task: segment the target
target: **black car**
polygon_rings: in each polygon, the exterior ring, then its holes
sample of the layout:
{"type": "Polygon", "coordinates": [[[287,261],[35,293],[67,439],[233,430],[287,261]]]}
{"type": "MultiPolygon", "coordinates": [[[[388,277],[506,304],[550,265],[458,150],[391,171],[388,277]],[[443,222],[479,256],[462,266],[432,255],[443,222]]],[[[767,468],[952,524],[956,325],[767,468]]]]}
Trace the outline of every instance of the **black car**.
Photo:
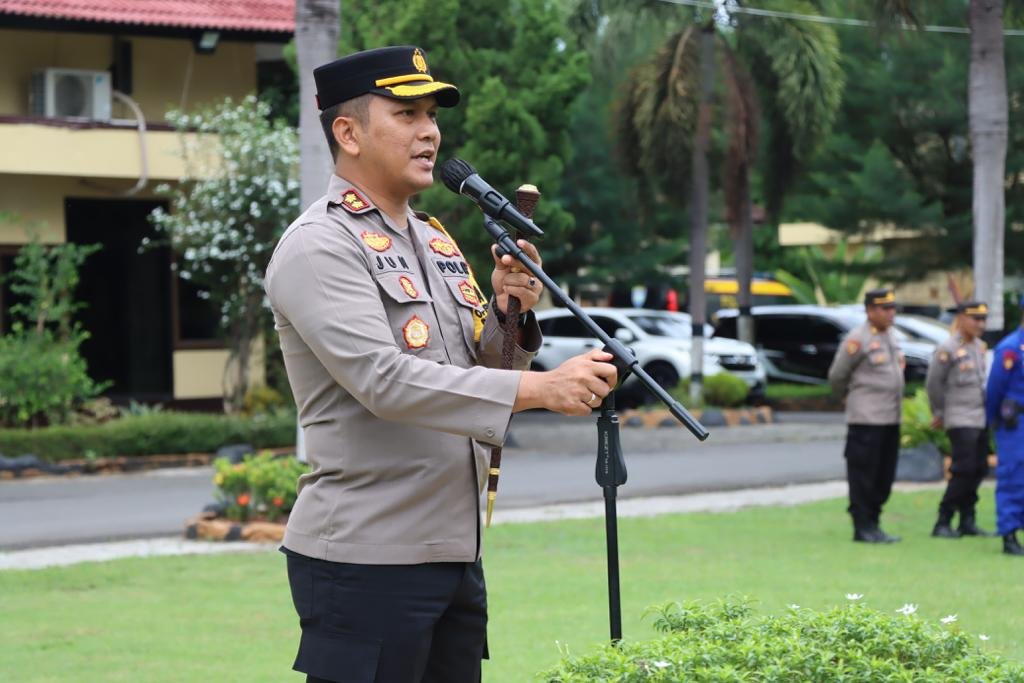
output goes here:
{"type": "MultiPolygon", "coordinates": [[[[753,306],[755,343],[769,379],[777,381],[818,384],[826,382],[828,370],[845,334],[865,321],[866,315],[863,310],[807,305],[753,306]]],[[[931,344],[913,340],[894,326],[892,331],[906,359],[905,377],[907,382],[924,381],[935,346],[931,344]]],[[[715,315],[715,336],[737,338],[737,309],[723,309],[715,315]]]]}

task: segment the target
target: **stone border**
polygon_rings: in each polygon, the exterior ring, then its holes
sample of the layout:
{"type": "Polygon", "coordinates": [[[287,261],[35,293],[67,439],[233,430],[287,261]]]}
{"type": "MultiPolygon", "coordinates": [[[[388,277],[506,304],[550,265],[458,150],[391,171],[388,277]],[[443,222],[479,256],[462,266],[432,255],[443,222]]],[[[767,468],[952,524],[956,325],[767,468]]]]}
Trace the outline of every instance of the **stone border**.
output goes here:
{"type": "MultiPolygon", "coordinates": [[[[185,453],[181,454],[162,454],[100,457],[92,459],[70,459],[53,462],[43,460],[33,456],[23,456],[12,458],[4,458],[0,463],[0,480],[6,480],[44,476],[70,476],[127,473],[169,468],[210,466],[217,457],[223,457],[217,453],[185,453]]],[[[295,453],[295,446],[272,448],[253,448],[250,452],[255,453],[267,451],[277,455],[295,453]]]]}
{"type": "Polygon", "coordinates": [[[204,515],[200,515],[186,520],[184,534],[184,538],[188,540],[223,541],[240,541],[260,543],[279,542],[283,540],[285,529],[284,523],[262,521],[244,522],[237,522],[223,518],[204,515]]]}
{"type": "MultiPolygon", "coordinates": [[[[707,427],[729,427],[759,424],[770,424],[775,422],[773,409],[768,406],[753,407],[733,409],[723,408],[711,408],[694,410],[690,413],[707,427]]],[[[665,408],[655,410],[626,410],[619,415],[622,426],[651,428],[679,426],[678,420],[665,408]]]]}

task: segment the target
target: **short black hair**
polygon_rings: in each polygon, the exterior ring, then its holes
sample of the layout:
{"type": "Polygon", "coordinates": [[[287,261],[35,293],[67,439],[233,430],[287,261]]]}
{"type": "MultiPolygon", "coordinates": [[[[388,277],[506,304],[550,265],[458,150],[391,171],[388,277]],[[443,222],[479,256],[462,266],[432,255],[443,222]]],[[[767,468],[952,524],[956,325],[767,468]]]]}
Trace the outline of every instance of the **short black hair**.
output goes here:
{"type": "Polygon", "coordinates": [[[363,127],[367,125],[369,118],[369,102],[372,94],[365,94],[328,107],[320,113],[320,119],[329,147],[333,159],[337,160],[339,149],[338,144],[334,137],[332,127],[335,119],[341,117],[355,118],[363,127]]]}

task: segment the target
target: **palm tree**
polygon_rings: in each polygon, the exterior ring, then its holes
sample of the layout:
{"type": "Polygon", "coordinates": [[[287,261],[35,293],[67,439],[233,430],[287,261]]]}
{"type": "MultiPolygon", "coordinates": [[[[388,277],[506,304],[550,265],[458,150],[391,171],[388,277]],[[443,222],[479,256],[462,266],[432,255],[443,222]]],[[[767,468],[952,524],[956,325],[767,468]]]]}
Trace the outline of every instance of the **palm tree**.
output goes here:
{"type": "Polygon", "coordinates": [[[312,73],[314,68],[337,58],[340,27],[340,0],[295,0],[295,40],[300,89],[299,127],[300,161],[300,205],[303,210],[325,193],[327,180],[334,165],[329,152],[316,111],[313,106],[316,90],[312,73]]]}
{"type": "MultiPolygon", "coordinates": [[[[776,218],[796,172],[830,128],[841,99],[842,75],[838,59],[838,41],[831,27],[759,17],[744,22],[732,17],[725,32],[715,20],[687,24],[671,36],[651,59],[637,67],[616,118],[629,173],[657,187],[664,195],[690,208],[690,311],[693,321],[691,392],[699,396],[703,363],[704,269],[710,176],[708,169],[712,122],[723,120],[727,145],[723,157],[722,186],[726,218],[734,241],[739,284],[740,337],[753,341],[750,288],[753,263],[750,175],[759,151],[759,121],[763,113],[768,125],[767,154],[764,158],[767,202],[770,214],[776,218]],[[725,90],[721,115],[715,116],[715,81],[723,82],[725,90]]],[[[786,9],[808,10],[805,2],[793,0],[786,9]]]]}
{"type": "MultiPolygon", "coordinates": [[[[968,90],[969,131],[973,170],[973,187],[972,200],[974,297],[986,301],[989,306],[989,333],[997,338],[1004,325],[1003,292],[1005,222],[1005,164],[1008,134],[1008,105],[1004,53],[1003,16],[1004,0],[969,0],[970,60],[968,90]]],[[[903,21],[918,28],[921,24],[914,11],[924,6],[921,0],[875,0],[874,7],[877,19],[884,26],[903,21]]]]}

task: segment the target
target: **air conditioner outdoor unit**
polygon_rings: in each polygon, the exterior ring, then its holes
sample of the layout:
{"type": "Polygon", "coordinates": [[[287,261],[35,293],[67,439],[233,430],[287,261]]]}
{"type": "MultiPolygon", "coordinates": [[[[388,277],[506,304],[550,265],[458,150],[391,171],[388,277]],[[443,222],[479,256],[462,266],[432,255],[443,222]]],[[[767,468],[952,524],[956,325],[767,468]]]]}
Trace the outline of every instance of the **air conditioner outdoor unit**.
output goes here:
{"type": "Polygon", "coordinates": [[[32,74],[30,93],[30,110],[33,116],[52,118],[82,118],[108,122],[111,118],[111,77],[109,72],[74,69],[48,68],[36,71],[32,74]]]}

